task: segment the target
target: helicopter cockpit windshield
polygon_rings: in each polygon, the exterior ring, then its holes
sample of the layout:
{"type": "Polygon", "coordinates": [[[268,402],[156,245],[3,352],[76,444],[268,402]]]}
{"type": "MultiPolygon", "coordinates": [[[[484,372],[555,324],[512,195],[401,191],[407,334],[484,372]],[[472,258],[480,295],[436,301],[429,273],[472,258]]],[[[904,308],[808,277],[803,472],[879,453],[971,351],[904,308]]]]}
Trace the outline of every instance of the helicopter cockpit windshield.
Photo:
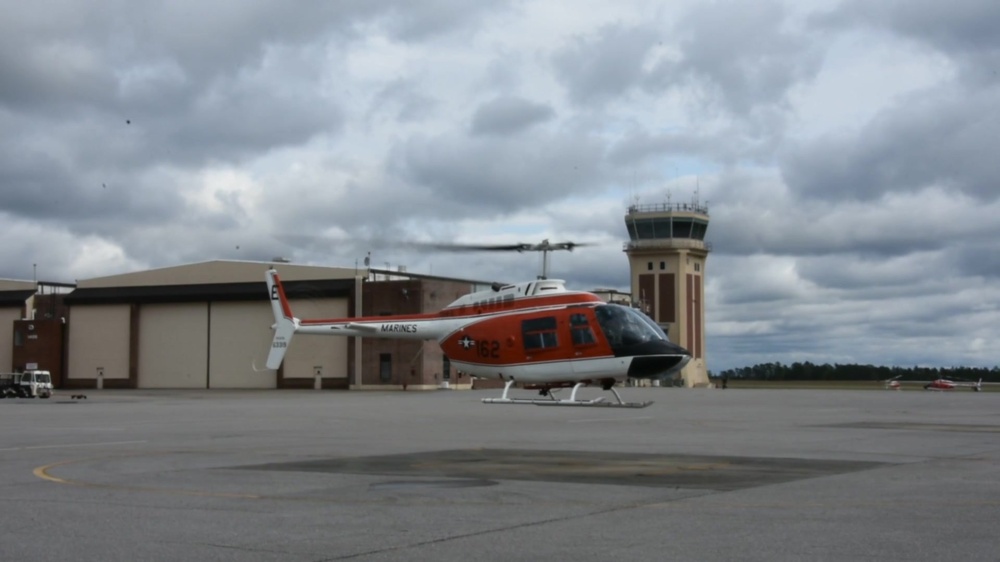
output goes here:
{"type": "Polygon", "coordinates": [[[663,330],[644,314],[639,311],[629,307],[613,304],[596,306],[595,314],[601,328],[613,349],[618,350],[650,342],[664,342],[669,341],[663,330]]]}

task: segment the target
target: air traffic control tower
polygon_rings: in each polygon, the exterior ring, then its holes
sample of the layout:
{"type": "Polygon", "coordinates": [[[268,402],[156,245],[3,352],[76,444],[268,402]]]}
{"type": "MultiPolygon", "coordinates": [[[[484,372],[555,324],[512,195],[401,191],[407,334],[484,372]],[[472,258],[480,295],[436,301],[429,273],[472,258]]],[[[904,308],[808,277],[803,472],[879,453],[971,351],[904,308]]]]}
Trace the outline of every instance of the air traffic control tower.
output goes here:
{"type": "Polygon", "coordinates": [[[704,240],[709,222],[708,206],[696,202],[638,205],[629,206],[625,219],[630,239],[624,247],[630,263],[632,300],[666,331],[671,341],[684,347],[692,354],[692,359],[681,373],[686,387],[707,385],[709,381],[705,358],[704,278],[706,260],[712,246],[704,240]]]}

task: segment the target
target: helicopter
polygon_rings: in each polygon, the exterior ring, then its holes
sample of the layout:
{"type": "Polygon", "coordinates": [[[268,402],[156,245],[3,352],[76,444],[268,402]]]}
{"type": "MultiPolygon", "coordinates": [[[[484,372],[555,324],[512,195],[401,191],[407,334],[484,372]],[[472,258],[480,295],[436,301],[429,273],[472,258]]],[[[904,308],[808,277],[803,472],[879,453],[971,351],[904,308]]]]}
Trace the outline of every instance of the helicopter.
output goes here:
{"type": "Polygon", "coordinates": [[[294,316],[276,270],[270,267],[265,276],[275,322],[273,339],[266,363],[267,369],[279,369],[294,333],[437,341],[454,367],[475,377],[505,381],[502,397],[482,399],[484,403],[580,406],[645,407],[653,402],[624,402],[613,385],[628,379],[661,379],[678,372],[692,357],[687,350],[669,341],[663,330],[643,312],[623,305],[606,303],[593,293],[568,290],[563,280],[544,278],[513,284],[494,283],[490,289],[463,295],[436,313],[326,319],[301,319],[294,316]],[[577,398],[579,389],[594,385],[615,395],[614,401],[599,397],[588,400],[577,398]],[[514,398],[509,393],[516,383],[527,389],[538,390],[542,398],[514,398]],[[572,387],[570,398],[557,400],[552,392],[572,387]]]}

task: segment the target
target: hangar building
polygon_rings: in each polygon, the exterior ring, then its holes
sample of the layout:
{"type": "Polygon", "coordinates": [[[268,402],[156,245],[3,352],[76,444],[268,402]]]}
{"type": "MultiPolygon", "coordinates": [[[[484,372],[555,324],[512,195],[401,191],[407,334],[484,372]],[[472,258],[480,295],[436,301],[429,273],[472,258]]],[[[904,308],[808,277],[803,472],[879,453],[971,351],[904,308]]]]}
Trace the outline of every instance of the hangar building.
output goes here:
{"type": "MultiPolygon", "coordinates": [[[[0,341],[14,342],[14,328],[15,322],[24,318],[26,308],[30,311],[33,307],[31,302],[36,292],[37,283],[29,281],[0,280],[0,337],[0,341]]],[[[0,371],[6,371],[14,363],[13,352],[13,346],[0,345],[0,371]]]]}
{"type": "Polygon", "coordinates": [[[435,311],[487,283],[379,270],[309,266],[281,263],[218,260],[78,281],[76,289],[63,296],[60,316],[47,320],[64,326],[48,335],[42,329],[46,320],[32,317],[30,297],[36,287],[25,282],[0,282],[0,330],[10,330],[13,353],[0,356],[0,363],[22,371],[28,364],[60,373],[56,385],[65,388],[162,388],[185,389],[236,388],[323,388],[364,389],[470,387],[471,378],[453,371],[436,342],[422,342],[297,335],[278,371],[262,368],[271,342],[273,319],[263,274],[270,266],[278,269],[295,315],[306,318],[371,316],[435,311]]]}

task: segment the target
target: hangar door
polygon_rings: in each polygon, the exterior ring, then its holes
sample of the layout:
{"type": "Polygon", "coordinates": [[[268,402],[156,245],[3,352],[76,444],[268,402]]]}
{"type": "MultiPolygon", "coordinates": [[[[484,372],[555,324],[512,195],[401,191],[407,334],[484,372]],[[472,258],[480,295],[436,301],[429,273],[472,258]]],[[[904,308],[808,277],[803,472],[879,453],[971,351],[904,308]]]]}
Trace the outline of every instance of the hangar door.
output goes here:
{"type": "Polygon", "coordinates": [[[13,340],[13,327],[14,321],[21,319],[22,316],[20,308],[0,308],[0,341],[4,342],[0,347],[0,372],[8,372],[12,370],[13,366],[13,356],[10,344],[13,340]]]}
{"type": "Polygon", "coordinates": [[[209,305],[205,303],[179,303],[175,304],[152,304],[142,305],[139,314],[139,329],[138,388],[180,388],[203,389],[208,387],[208,349],[209,305]]]}
{"type": "Polygon", "coordinates": [[[253,388],[268,389],[277,387],[276,371],[265,369],[264,365],[269,351],[273,333],[271,327],[275,320],[268,301],[252,302],[223,302],[210,304],[209,373],[208,382],[209,388],[253,388]]]}
{"type": "MultiPolygon", "coordinates": [[[[139,356],[138,388],[206,389],[211,388],[269,389],[277,387],[277,371],[264,368],[272,337],[273,314],[268,301],[248,302],[177,303],[142,305],[139,314],[139,356]]],[[[294,337],[284,363],[284,378],[314,378],[317,372],[324,378],[347,378],[348,338],[299,334],[294,337]]],[[[291,303],[293,312],[304,317],[342,317],[347,315],[347,299],[302,299],[291,303]]]]}
{"type": "MultiPolygon", "coordinates": [[[[296,334],[290,345],[283,365],[285,378],[314,378],[318,370],[321,377],[325,379],[331,378],[344,379],[348,378],[348,338],[339,336],[296,334]]],[[[301,318],[342,318],[348,315],[348,299],[338,298],[309,299],[291,300],[290,305],[294,314],[301,318]]],[[[270,325],[273,321],[273,314],[267,326],[269,337],[265,346],[266,351],[270,343],[270,325]]]]}
{"type": "Polygon", "coordinates": [[[66,380],[77,379],[88,379],[92,382],[98,375],[102,376],[105,384],[127,386],[129,377],[130,305],[78,305],[71,308],[71,321],[68,332],[68,358],[66,380]]]}

